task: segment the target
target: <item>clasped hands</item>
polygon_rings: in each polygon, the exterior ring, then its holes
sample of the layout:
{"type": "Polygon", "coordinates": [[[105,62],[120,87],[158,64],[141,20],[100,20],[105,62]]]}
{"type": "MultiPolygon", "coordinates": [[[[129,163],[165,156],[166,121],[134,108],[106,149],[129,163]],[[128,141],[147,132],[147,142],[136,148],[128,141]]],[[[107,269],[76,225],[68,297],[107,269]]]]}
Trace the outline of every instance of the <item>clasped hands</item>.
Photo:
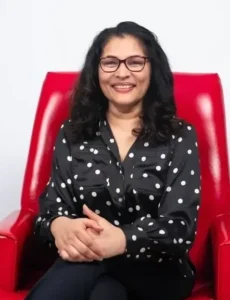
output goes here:
{"type": "Polygon", "coordinates": [[[87,218],[70,219],[66,217],[57,217],[51,224],[51,231],[55,239],[55,244],[58,250],[59,255],[65,260],[73,262],[81,262],[100,261],[107,258],[123,254],[125,252],[126,244],[126,238],[124,233],[120,228],[115,226],[104,218],[96,214],[85,205],[83,207],[83,213],[87,218]]]}

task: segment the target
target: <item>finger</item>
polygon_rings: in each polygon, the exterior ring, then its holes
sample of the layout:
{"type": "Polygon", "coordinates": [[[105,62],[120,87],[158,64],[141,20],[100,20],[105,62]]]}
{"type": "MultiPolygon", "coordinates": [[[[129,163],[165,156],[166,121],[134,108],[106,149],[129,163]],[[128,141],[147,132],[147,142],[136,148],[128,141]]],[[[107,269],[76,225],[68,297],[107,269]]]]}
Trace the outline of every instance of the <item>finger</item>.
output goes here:
{"type": "Polygon", "coordinates": [[[59,250],[58,252],[61,257],[65,260],[69,260],[70,257],[69,256],[68,252],[65,250],[59,250]]]}
{"type": "Polygon", "coordinates": [[[94,260],[101,261],[102,259],[102,257],[101,256],[97,254],[89,248],[77,238],[76,238],[73,243],[70,244],[81,254],[79,255],[81,255],[86,258],[90,260],[94,260]]]}
{"type": "Polygon", "coordinates": [[[92,244],[89,248],[94,252],[99,255],[99,253],[97,253],[95,249],[95,244],[94,246],[95,242],[95,238],[96,238],[101,234],[99,233],[93,229],[89,228],[87,228],[86,231],[87,233],[94,242],[94,244],[92,244]]]}
{"type": "MultiPolygon", "coordinates": [[[[100,252],[97,248],[98,251],[95,251],[90,248],[86,246],[78,239],[76,239],[72,245],[77,249],[80,254],[90,260],[94,260],[101,261],[102,259],[102,255],[101,257],[100,252]]],[[[93,245],[92,246],[93,248],[93,245]]]]}
{"type": "Polygon", "coordinates": [[[100,233],[92,228],[87,228],[86,231],[90,236],[91,238],[95,238],[95,237],[100,235],[100,233]]]}
{"type": "Polygon", "coordinates": [[[94,238],[99,235],[99,233],[93,229],[89,228],[85,230],[87,231],[82,231],[77,233],[77,238],[87,247],[99,258],[97,259],[101,258],[100,254],[101,253],[93,250],[92,250],[94,242],[94,238]]]}
{"type": "Polygon", "coordinates": [[[89,219],[96,221],[100,220],[102,218],[99,216],[91,210],[84,204],[83,207],[83,212],[87,217],[88,215],[89,219]]]}
{"type": "Polygon", "coordinates": [[[73,259],[75,261],[81,261],[79,262],[88,261],[92,261],[92,259],[90,259],[80,253],[73,245],[69,245],[68,248],[68,252],[72,260],[73,259]]]}
{"type": "Polygon", "coordinates": [[[103,227],[101,227],[98,223],[93,220],[86,218],[84,220],[84,224],[86,227],[90,227],[97,231],[101,232],[102,230],[103,232],[103,227]]]}
{"type": "Polygon", "coordinates": [[[87,227],[84,231],[84,229],[78,232],[76,232],[76,238],[78,238],[83,244],[89,248],[91,248],[93,243],[93,237],[88,234],[87,231],[87,227]]]}
{"type": "Polygon", "coordinates": [[[92,260],[89,260],[81,255],[73,246],[69,245],[66,249],[67,250],[64,250],[60,251],[60,255],[63,259],[73,262],[77,262],[90,261],[92,260]]]}

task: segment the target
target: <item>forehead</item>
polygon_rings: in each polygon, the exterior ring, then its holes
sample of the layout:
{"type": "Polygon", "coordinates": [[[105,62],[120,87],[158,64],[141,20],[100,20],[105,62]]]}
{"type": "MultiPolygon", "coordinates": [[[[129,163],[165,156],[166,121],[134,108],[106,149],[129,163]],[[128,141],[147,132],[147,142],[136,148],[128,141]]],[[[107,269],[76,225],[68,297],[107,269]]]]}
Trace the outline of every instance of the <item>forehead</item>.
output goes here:
{"type": "Polygon", "coordinates": [[[145,53],[144,48],[142,44],[137,38],[131,36],[125,35],[127,36],[119,37],[114,37],[109,40],[105,46],[102,53],[102,56],[115,56],[121,59],[134,55],[145,55],[145,53]]]}

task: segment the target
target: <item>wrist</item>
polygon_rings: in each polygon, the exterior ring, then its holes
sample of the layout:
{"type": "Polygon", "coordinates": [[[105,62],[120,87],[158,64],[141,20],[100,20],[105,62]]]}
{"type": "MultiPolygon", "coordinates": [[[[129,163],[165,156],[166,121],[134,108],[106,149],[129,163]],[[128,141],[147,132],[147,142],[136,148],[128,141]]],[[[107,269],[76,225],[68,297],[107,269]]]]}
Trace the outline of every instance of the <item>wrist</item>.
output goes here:
{"type": "Polygon", "coordinates": [[[119,229],[120,237],[120,242],[119,253],[120,255],[124,254],[126,250],[126,246],[127,242],[126,237],[122,229],[121,228],[117,228],[119,229]]]}
{"type": "Polygon", "coordinates": [[[56,228],[58,224],[62,220],[67,218],[64,216],[58,216],[54,218],[51,222],[50,226],[50,230],[52,234],[53,235],[54,235],[56,228]]]}

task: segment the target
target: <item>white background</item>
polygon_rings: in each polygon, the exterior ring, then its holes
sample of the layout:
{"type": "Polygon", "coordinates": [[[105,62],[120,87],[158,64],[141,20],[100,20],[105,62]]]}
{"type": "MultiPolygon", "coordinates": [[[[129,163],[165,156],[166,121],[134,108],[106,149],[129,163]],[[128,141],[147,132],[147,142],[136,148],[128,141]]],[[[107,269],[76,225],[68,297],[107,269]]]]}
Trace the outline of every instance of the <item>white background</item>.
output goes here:
{"type": "Polygon", "coordinates": [[[228,142],[230,146],[230,40],[229,0],[141,0],[118,0],[114,1],[102,0],[80,0],[0,0],[0,127],[0,220],[13,210],[20,207],[20,197],[31,132],[41,86],[47,71],[75,71],[81,68],[85,54],[93,38],[98,32],[106,27],[113,26],[119,22],[129,20],[137,22],[156,33],[162,45],[170,60],[173,71],[200,72],[216,72],[220,75],[224,90],[228,137],[228,142]]]}

